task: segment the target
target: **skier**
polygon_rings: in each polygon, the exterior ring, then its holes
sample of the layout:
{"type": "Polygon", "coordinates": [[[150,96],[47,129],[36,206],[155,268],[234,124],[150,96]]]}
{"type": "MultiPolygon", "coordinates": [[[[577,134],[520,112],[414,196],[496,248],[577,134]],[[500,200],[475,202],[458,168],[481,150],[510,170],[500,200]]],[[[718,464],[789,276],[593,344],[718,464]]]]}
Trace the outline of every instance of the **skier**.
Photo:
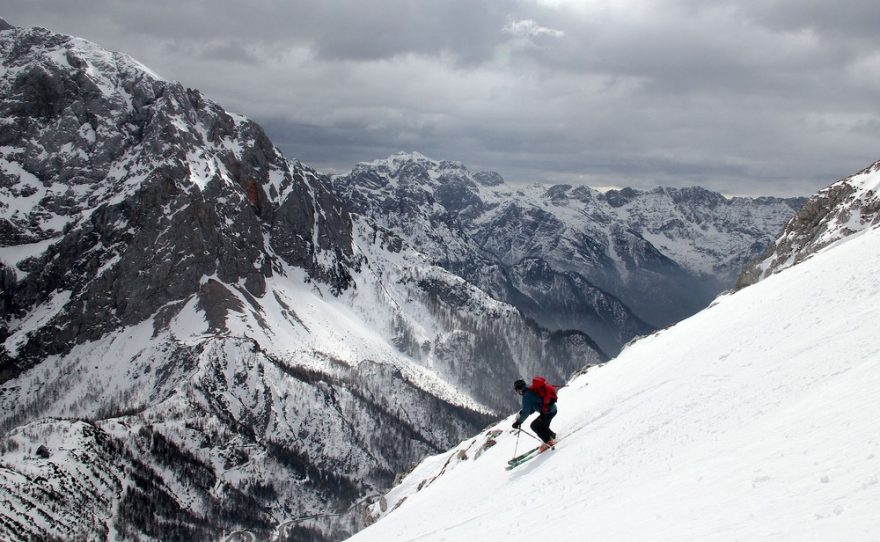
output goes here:
{"type": "Polygon", "coordinates": [[[519,430],[522,423],[534,412],[538,412],[539,416],[529,425],[543,443],[539,448],[540,453],[555,445],[556,434],[550,428],[550,423],[557,412],[556,401],[556,390],[541,377],[534,377],[532,387],[527,387],[525,380],[519,379],[514,382],[514,390],[522,396],[522,409],[512,428],[519,430]]]}

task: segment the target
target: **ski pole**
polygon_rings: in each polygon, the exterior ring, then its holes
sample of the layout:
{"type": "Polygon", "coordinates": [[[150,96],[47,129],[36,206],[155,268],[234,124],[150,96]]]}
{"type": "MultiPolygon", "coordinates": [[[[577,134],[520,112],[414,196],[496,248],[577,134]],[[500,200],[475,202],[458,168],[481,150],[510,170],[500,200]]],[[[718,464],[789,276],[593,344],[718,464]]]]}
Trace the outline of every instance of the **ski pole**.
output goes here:
{"type": "Polygon", "coordinates": [[[543,442],[541,439],[527,431],[520,428],[519,431],[520,431],[528,435],[536,440],[543,443],[543,442]]]}
{"type": "Polygon", "coordinates": [[[518,449],[519,433],[520,433],[518,430],[516,440],[515,449],[514,453],[513,458],[516,458],[518,449]]]}

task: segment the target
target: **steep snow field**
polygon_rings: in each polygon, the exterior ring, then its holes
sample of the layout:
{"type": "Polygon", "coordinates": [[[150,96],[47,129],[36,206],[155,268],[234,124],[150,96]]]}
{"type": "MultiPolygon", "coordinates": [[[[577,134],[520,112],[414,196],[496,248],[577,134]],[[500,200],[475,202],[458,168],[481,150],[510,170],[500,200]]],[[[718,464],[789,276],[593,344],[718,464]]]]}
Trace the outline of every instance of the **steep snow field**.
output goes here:
{"type": "MultiPolygon", "coordinates": [[[[563,437],[558,447],[508,473],[504,468],[516,445],[509,418],[492,429],[505,429],[495,445],[479,455],[473,451],[493,435],[483,434],[443,455],[427,459],[384,499],[390,513],[350,541],[466,540],[655,540],[877,540],[880,527],[880,346],[880,229],[872,229],[837,243],[803,263],[737,293],[723,297],[694,317],[629,346],[618,358],[573,380],[561,393],[554,429],[563,437]]],[[[519,442],[520,452],[536,443],[524,435],[519,442]]]]}

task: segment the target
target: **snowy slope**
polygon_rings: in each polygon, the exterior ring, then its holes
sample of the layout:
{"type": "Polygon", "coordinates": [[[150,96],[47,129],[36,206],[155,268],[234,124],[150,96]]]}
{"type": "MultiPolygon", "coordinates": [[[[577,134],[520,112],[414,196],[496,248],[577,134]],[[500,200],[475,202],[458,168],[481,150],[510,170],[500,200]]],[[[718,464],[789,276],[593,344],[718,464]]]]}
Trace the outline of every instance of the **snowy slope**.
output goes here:
{"type": "MultiPolygon", "coordinates": [[[[689,319],[630,345],[618,358],[573,380],[560,394],[560,410],[553,427],[563,437],[558,448],[508,473],[503,468],[517,444],[509,430],[510,418],[496,426],[503,434],[484,433],[448,453],[427,460],[372,509],[383,519],[350,539],[354,541],[555,539],[612,540],[875,540],[880,528],[880,424],[876,390],[880,388],[880,352],[876,332],[880,316],[880,229],[873,227],[838,242],[808,260],[737,293],[719,298],[711,307],[689,319]],[[498,443],[476,454],[493,435],[498,443]]],[[[533,444],[523,436],[519,449],[533,444]]]]}

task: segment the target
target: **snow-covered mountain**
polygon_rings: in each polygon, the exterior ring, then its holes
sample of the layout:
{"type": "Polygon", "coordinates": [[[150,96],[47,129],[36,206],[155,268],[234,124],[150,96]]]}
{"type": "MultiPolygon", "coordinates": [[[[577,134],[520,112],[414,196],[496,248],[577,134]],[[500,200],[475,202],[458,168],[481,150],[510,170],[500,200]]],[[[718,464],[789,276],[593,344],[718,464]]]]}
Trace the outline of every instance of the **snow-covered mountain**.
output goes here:
{"type": "MultiPolygon", "coordinates": [[[[427,459],[370,509],[377,523],[351,538],[352,542],[393,541],[549,539],[554,540],[793,540],[874,540],[880,530],[880,424],[876,392],[880,384],[880,349],[876,330],[880,317],[880,226],[860,210],[879,196],[874,167],[846,181],[858,196],[837,198],[821,215],[830,217],[821,249],[812,243],[793,243],[793,265],[749,287],[718,298],[709,308],[682,322],[631,344],[615,359],[573,379],[559,394],[559,412],[552,425],[561,438],[557,447],[508,472],[504,467],[512,455],[536,444],[527,436],[517,439],[510,429],[512,416],[445,453],[427,459]]],[[[798,215],[775,245],[781,246],[805,217],[798,215]]],[[[848,190],[837,183],[817,196],[848,190]]]]}
{"type": "Polygon", "coordinates": [[[0,539],[9,540],[54,539],[212,540],[241,529],[263,538],[322,540],[353,532],[360,520],[357,501],[388,488],[397,472],[479,430],[514,401],[509,391],[494,384],[537,370],[560,381],[579,368],[605,359],[584,333],[544,330],[508,306],[428,260],[398,234],[348,211],[323,175],[280,154],[256,123],[227,112],[199,92],[161,78],[130,58],[80,39],[0,22],[0,493],[0,539]]]}
{"type": "Polygon", "coordinates": [[[605,351],[614,354],[631,338],[682,319],[705,307],[719,292],[732,286],[743,264],[764,251],[805,199],[727,198],[700,188],[660,188],[647,192],[625,189],[602,193],[584,186],[507,185],[496,172],[472,172],[459,162],[435,161],[417,153],[400,153],[383,160],[360,164],[348,174],[334,178],[333,185],[354,211],[401,235],[434,262],[502,300],[509,302],[550,329],[580,329],[595,339],[605,351]]]}
{"type": "Polygon", "coordinates": [[[876,162],[860,172],[838,181],[814,195],[786,225],[783,234],[769,246],[764,254],[745,267],[737,281],[737,287],[742,288],[798,263],[845,237],[880,224],[880,162],[876,162]]]}

